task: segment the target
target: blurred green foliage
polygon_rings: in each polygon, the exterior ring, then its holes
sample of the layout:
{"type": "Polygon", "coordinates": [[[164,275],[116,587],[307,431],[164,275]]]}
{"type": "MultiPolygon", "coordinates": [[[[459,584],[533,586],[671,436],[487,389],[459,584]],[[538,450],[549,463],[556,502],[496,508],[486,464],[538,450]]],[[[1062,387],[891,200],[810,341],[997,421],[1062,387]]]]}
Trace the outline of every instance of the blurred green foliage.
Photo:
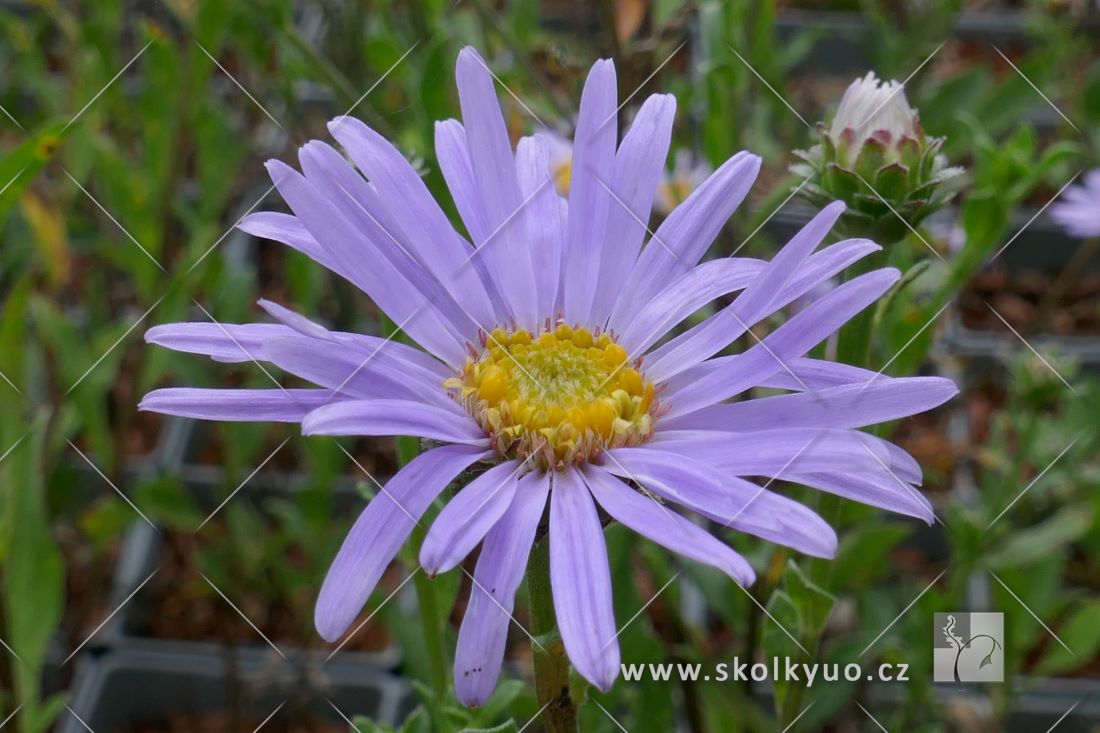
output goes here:
{"type": "MultiPolygon", "coordinates": [[[[216,583],[256,594],[308,600],[347,522],[334,520],[337,482],[364,479],[349,455],[381,479],[397,465],[392,451],[301,437],[285,426],[213,426],[171,465],[149,465],[170,440],[169,422],[137,414],[139,396],[157,385],[268,386],[269,376],[248,364],[236,370],[144,346],[140,335],[151,325],[180,320],[258,321],[257,297],[269,297],[341,328],[386,332],[367,299],[299,254],[234,234],[232,227],[249,210],[279,207],[260,164],[270,156],[293,161],[297,144],[326,135],[324,121],[345,111],[361,117],[422,163],[427,184],[448,212],[455,213],[433,157],[434,121],[457,115],[452,63],[461,45],[475,43],[526,108],[502,90],[509,126],[516,135],[546,125],[569,129],[587,66],[599,55],[615,57],[623,99],[642,84],[622,113],[625,121],[648,91],[670,91],[679,99],[674,148],[696,149],[713,167],[743,147],[765,156],[764,170],[753,196],[728,226],[712,253],[771,256],[780,237],[764,224],[792,190],[786,167],[848,82],[868,67],[903,80],[929,134],[947,136],[946,153],[970,170],[972,185],[954,204],[965,245],[955,253],[924,229],[881,257],[911,274],[878,310],[869,366],[901,375],[929,368],[940,330],[927,326],[1020,225],[1018,211],[1041,207],[1074,171],[1100,162],[1100,53],[1072,10],[1037,2],[1021,5],[1017,36],[1006,42],[945,37],[967,9],[957,0],[905,6],[878,0],[845,5],[707,0],[573,4],[515,0],[231,1],[173,0],[163,3],[109,2],[3,4],[0,14],[0,360],[0,566],[3,570],[0,636],[20,655],[4,659],[13,694],[0,696],[0,712],[16,709],[22,733],[46,730],[64,698],[49,696],[38,683],[53,638],[69,651],[91,630],[73,621],[75,544],[109,564],[124,525],[138,517],[115,488],[163,526],[192,531],[203,515],[176,476],[180,462],[205,463],[218,499],[230,496],[257,467],[311,477],[303,491],[265,506],[233,502],[200,563],[216,583]],[[310,557],[303,566],[269,568],[290,546],[310,557]],[[797,13],[839,9],[863,14],[802,17],[797,13]],[[1068,122],[1031,85],[1044,90],[1068,122]]],[[[1006,610],[1010,670],[1030,674],[1074,674],[1100,645],[1095,623],[1100,532],[1095,416],[1100,388],[1083,375],[1065,371],[1079,392],[1067,393],[1035,359],[1014,362],[1008,391],[973,455],[979,492],[949,490],[935,499],[943,524],[932,530],[847,502],[836,504],[842,544],[823,589],[787,552],[739,535],[728,538],[762,572],[758,586],[742,590],[708,569],[681,562],[616,526],[607,530],[618,618],[624,662],[715,663],[791,650],[774,616],[820,660],[904,661],[911,669],[900,703],[875,715],[891,730],[947,731],[950,724],[932,689],[929,619],[934,611],[967,608],[984,581],[988,604],[1006,610]],[[1077,654],[1068,656],[1007,591],[1019,593],[1077,654]],[[1031,479],[1036,484],[997,518],[1031,479]],[[1075,438],[1071,451],[1042,471],[1075,438]]],[[[852,702],[869,700],[864,683],[774,690],[731,683],[673,684],[620,682],[608,695],[589,689],[581,713],[584,731],[618,731],[604,707],[634,733],[664,733],[686,719],[694,731],[767,730],[802,715],[790,730],[817,730],[831,719],[873,729],[852,702]]],[[[443,711],[456,729],[515,731],[538,712],[531,689],[513,678],[478,712],[448,701],[443,711]]],[[[404,674],[433,702],[423,636],[394,603],[380,614],[405,652],[404,674]]],[[[462,596],[461,573],[433,580],[451,652],[456,631],[450,612],[462,596]]],[[[429,713],[419,708],[399,731],[430,731],[429,713]]],[[[999,721],[1017,702],[1003,690],[994,694],[999,721]]]]}

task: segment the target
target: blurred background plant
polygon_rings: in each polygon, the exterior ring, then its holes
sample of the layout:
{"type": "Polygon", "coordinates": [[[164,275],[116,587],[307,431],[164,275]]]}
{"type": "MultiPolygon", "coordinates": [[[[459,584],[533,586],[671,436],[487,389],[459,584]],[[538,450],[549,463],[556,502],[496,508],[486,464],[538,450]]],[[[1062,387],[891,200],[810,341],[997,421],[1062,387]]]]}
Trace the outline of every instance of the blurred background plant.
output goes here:
{"type": "MultiPolygon", "coordinates": [[[[490,59],[514,135],[542,127],[569,132],[584,72],[598,55],[616,59],[625,122],[647,92],[668,91],[679,98],[668,193],[682,199],[697,177],[674,157],[711,169],[742,148],[764,155],[760,181],[710,253],[769,257],[809,216],[788,166],[814,141],[813,124],[831,117],[846,85],[869,70],[900,82],[927,135],[946,138],[941,152],[968,171],[968,186],[941,211],[906,230],[878,260],[906,271],[905,283],[870,315],[862,338],[842,333],[834,348],[876,372],[948,374],[962,379],[965,395],[938,412],[886,430],[920,460],[939,520],[932,528],[836,499],[818,505],[843,537],[836,562],[822,566],[745,537],[729,537],[761,573],[747,592],[705,569],[672,559],[614,525],[607,531],[624,662],[713,663],[778,655],[910,664],[908,684],[763,685],[754,683],[622,681],[607,695],[578,687],[585,731],[877,730],[1046,729],[1078,699],[1100,696],[1097,568],[1100,549],[1096,416],[1100,274],[1085,262],[1068,285],[1060,280],[1080,245],[1049,224],[1044,208],[1080,170],[1100,165],[1100,41],[1097,7],[1085,2],[954,0],[927,3],[710,0],[461,0],[108,1],[94,4],[0,2],[0,512],[0,637],[8,648],[0,666],[0,718],[22,732],[78,729],[77,714],[98,731],[237,729],[342,730],[355,713],[359,730],[519,730],[537,715],[523,631],[514,627],[506,681],[484,710],[463,711],[441,685],[417,613],[453,638],[468,594],[468,579],[456,572],[428,582],[404,556],[364,615],[365,630],[343,646],[310,654],[312,598],[343,529],[399,462],[394,445],[303,437],[281,425],[197,425],[136,412],[138,397],[157,385],[267,386],[275,376],[247,363],[231,367],[145,347],[140,336],[150,325],[179,320],[262,321],[261,296],[293,307],[337,328],[390,333],[364,296],[297,253],[232,228],[248,211],[280,208],[260,165],[326,133],[324,121],[346,111],[363,118],[413,158],[448,213],[454,213],[433,153],[434,121],[458,115],[452,77],[457,49],[472,42],[490,59]],[[967,609],[1004,610],[1010,684],[966,696],[931,685],[931,613],[967,609]],[[126,712],[112,658],[158,690],[149,706],[126,712]],[[199,704],[182,690],[201,666],[226,670],[199,704]],[[341,663],[371,692],[343,697],[341,663]],[[418,609],[409,589],[430,586],[436,609],[418,609]],[[290,687],[272,680],[283,667],[294,668],[290,687]],[[1065,297],[1046,303],[1044,294],[1065,284],[1065,297]],[[280,662],[266,638],[294,662],[280,662]]],[[[1100,710],[1081,702],[1063,724],[1098,724],[1100,710]]],[[[515,619],[527,625],[522,590],[515,619]]]]}

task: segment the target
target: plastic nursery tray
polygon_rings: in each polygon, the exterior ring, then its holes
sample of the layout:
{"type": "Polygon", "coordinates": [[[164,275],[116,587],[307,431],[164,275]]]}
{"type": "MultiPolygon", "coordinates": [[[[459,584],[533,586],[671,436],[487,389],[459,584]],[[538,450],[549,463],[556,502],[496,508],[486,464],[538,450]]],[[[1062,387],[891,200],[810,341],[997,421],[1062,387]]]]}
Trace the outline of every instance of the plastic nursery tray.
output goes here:
{"type": "MultiPolygon", "coordinates": [[[[100,627],[94,630],[78,649],[70,649],[70,643],[59,629],[51,638],[43,664],[41,676],[43,691],[48,694],[67,689],[80,668],[87,660],[107,650],[117,639],[117,616],[108,616],[100,627]]],[[[143,566],[140,559],[143,555],[147,541],[145,534],[153,529],[142,520],[136,520],[123,533],[119,550],[110,578],[110,585],[107,591],[107,613],[118,607],[137,586],[133,579],[143,566]]]]}
{"type": "MultiPolygon", "coordinates": [[[[126,459],[123,480],[129,482],[153,475],[162,470],[171,463],[173,457],[189,440],[188,434],[191,429],[191,421],[181,418],[165,417],[155,443],[147,453],[131,456],[126,459]]],[[[98,471],[107,469],[98,466],[96,456],[84,451],[95,467],[74,451],[70,450],[65,465],[66,470],[71,470],[77,478],[74,482],[74,488],[83,491],[98,491],[100,487],[107,488],[107,484],[98,471]]]]}
{"type": "MultiPolygon", "coordinates": [[[[1004,683],[1011,686],[1012,711],[1004,721],[1000,733],[1034,733],[1056,729],[1060,733],[1094,733],[1100,723],[1100,681],[1084,679],[1044,679],[1018,677],[1004,683]]],[[[984,717],[989,714],[992,704],[986,691],[979,685],[971,685],[962,690],[950,684],[936,684],[933,694],[943,710],[952,707],[970,707],[977,716],[984,717]]],[[[904,692],[901,685],[877,683],[869,688],[869,710],[886,709],[904,703],[904,692]]]]}
{"type": "MultiPolygon", "coordinates": [[[[1070,733],[1092,733],[1100,728],[1100,678],[1048,678],[1021,676],[1012,681],[1014,692],[1014,710],[1005,722],[1004,733],[1025,733],[1050,729],[1056,724],[1059,731],[1065,730],[1070,733]],[[1064,720],[1058,721],[1076,703],[1080,703],[1064,720]]],[[[959,460],[952,489],[955,500],[961,504],[972,504],[980,490],[972,461],[959,460]]],[[[967,587],[968,608],[972,610],[992,610],[990,580],[985,572],[974,572],[967,587]]],[[[963,411],[952,414],[950,430],[955,440],[970,442],[970,422],[963,411]]],[[[981,370],[970,368],[949,374],[964,390],[975,383],[981,370]]],[[[938,686],[938,694],[951,694],[950,686],[938,686]]],[[[974,703],[982,698],[971,696],[970,701],[974,703]]]]}
{"type": "MultiPolygon", "coordinates": [[[[217,641],[200,641],[143,636],[135,631],[150,612],[148,600],[140,591],[130,600],[126,600],[153,572],[157,566],[163,542],[158,531],[142,520],[131,527],[119,563],[115,586],[112,590],[112,608],[122,608],[97,635],[98,644],[88,646],[100,649],[122,647],[169,653],[224,655],[229,647],[243,654],[276,654],[257,634],[256,641],[229,646],[217,641]]],[[[359,668],[394,669],[400,664],[402,657],[400,647],[392,643],[383,649],[376,651],[352,651],[341,649],[331,661],[359,668]]],[[[275,641],[276,645],[286,658],[287,666],[299,668],[327,659],[331,651],[326,648],[309,649],[290,643],[275,641]]],[[[402,604],[416,603],[410,593],[400,592],[393,602],[402,604]]]]}
{"type": "MultiPolygon", "coordinates": [[[[1018,234],[995,260],[1012,274],[1029,271],[1060,272],[1072,258],[1082,241],[1069,237],[1048,218],[1041,216],[1032,223],[1028,224],[1034,214],[1030,211],[1023,211],[1014,216],[1011,231],[1018,234]]],[[[1007,330],[989,331],[972,329],[964,325],[956,309],[952,310],[947,322],[945,348],[950,354],[998,361],[1007,360],[1029,347],[1019,338],[1007,330]]],[[[1026,333],[1022,335],[1030,346],[1046,357],[1056,355],[1073,359],[1090,368],[1100,367],[1100,339],[1095,334],[1081,335],[1059,335],[1047,333],[1026,333]]],[[[1085,267],[1090,272],[1096,272],[1100,264],[1095,259],[1085,267]]]]}
{"type": "MultiPolygon", "coordinates": [[[[817,36],[810,51],[799,63],[795,70],[812,73],[861,75],[874,66],[872,37],[877,30],[864,14],[854,11],[814,10],[786,8],[777,13],[775,24],[777,39],[781,42],[788,42],[798,35],[809,32],[817,36]]],[[[952,32],[954,38],[1002,47],[1033,44],[1026,31],[1027,11],[1010,9],[961,12],[956,18],[952,32]]],[[[1029,119],[1038,127],[1055,127],[1062,121],[1055,111],[1044,106],[1037,106],[1029,119]]],[[[1100,23],[1100,13],[1091,12],[1081,21],[1082,29],[1095,29],[1100,23]]]]}
{"type": "MultiPolygon", "coordinates": [[[[963,325],[956,313],[949,321],[946,337],[952,353],[960,356],[981,358],[1000,361],[1008,361],[1027,346],[1010,333],[979,331],[970,329],[963,325]]],[[[1100,368],[1100,340],[1095,336],[1057,336],[1048,334],[1026,335],[1027,343],[1046,358],[1056,354],[1073,360],[1090,369],[1100,368]]]]}
{"type": "MultiPolygon", "coordinates": [[[[266,493],[273,495],[292,494],[308,483],[309,477],[302,469],[288,470],[273,467],[271,461],[250,478],[243,474],[234,482],[228,481],[226,468],[216,463],[201,463],[194,458],[202,442],[210,436],[210,425],[195,420],[186,443],[167,469],[184,482],[193,498],[203,506],[216,507],[228,492],[244,481],[241,493],[247,495],[266,493]]],[[[357,487],[365,483],[372,495],[377,489],[374,480],[383,486],[392,477],[388,471],[372,471],[369,476],[348,458],[346,470],[333,478],[337,510],[357,513],[367,504],[357,487]]],[[[289,446],[282,450],[291,450],[289,446]]]]}
{"type": "Polygon", "coordinates": [[[316,668],[308,681],[290,675],[285,667],[273,669],[269,659],[257,654],[242,652],[232,659],[225,654],[181,653],[124,648],[89,661],[81,670],[67,711],[63,711],[56,729],[63,733],[85,733],[89,729],[106,733],[124,731],[135,725],[159,724],[172,714],[200,714],[222,710],[236,697],[242,713],[261,722],[279,708],[277,715],[298,709],[342,724],[342,716],[352,719],[360,715],[382,724],[393,725],[405,717],[415,704],[408,686],[385,672],[337,662],[316,668]]]}
{"type": "MultiPolygon", "coordinates": [[[[1031,210],[1023,210],[1014,215],[1009,237],[1019,233],[995,260],[1013,273],[1034,270],[1057,272],[1071,259],[1081,242],[1067,236],[1048,218],[1041,216],[1029,224],[1035,213],[1031,210]]],[[[999,361],[1010,359],[1027,346],[1010,332],[974,330],[964,325],[955,309],[951,309],[944,320],[946,326],[943,350],[950,355],[999,361]]],[[[1090,368],[1100,368],[1100,339],[1094,335],[1065,336],[1045,333],[1023,334],[1028,343],[1041,353],[1071,358],[1090,368]]],[[[764,228],[779,241],[789,240],[812,218],[815,209],[793,201],[774,215],[764,228]]],[[[1100,264],[1095,258],[1088,268],[1093,272],[1100,264]]],[[[944,215],[943,220],[950,221],[952,217],[944,215]]]]}

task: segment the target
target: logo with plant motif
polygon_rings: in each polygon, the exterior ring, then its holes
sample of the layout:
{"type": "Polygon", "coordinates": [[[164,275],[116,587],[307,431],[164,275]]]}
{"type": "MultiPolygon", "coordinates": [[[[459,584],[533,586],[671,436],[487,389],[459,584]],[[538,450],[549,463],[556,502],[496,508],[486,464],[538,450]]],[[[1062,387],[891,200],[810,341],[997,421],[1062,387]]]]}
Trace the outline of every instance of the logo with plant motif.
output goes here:
{"type": "Polygon", "coordinates": [[[956,613],[935,613],[934,618],[934,681],[960,684],[968,682],[1004,682],[1003,614],[990,612],[956,613]]]}

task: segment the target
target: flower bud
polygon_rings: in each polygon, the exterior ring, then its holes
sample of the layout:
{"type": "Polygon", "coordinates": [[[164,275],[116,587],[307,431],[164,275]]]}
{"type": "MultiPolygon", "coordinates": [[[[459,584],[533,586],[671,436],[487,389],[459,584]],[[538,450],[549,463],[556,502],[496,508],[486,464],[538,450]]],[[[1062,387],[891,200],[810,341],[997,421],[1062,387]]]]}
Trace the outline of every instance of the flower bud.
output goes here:
{"type": "Polygon", "coordinates": [[[800,190],[814,205],[823,206],[838,198],[849,205],[839,224],[848,235],[871,237],[882,244],[890,244],[901,240],[927,216],[940,207],[956,192],[963,181],[963,169],[947,166],[946,158],[940,152],[944,139],[927,137],[919,124],[917,112],[909,106],[902,86],[895,81],[883,82],[870,71],[865,77],[855,80],[847,89],[830,124],[816,127],[820,142],[807,151],[794,151],[800,161],[790,167],[792,172],[809,181],[800,190]]]}

